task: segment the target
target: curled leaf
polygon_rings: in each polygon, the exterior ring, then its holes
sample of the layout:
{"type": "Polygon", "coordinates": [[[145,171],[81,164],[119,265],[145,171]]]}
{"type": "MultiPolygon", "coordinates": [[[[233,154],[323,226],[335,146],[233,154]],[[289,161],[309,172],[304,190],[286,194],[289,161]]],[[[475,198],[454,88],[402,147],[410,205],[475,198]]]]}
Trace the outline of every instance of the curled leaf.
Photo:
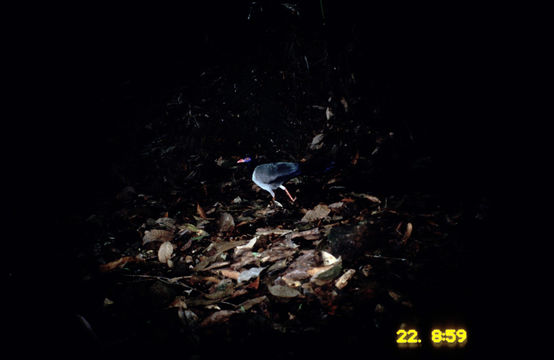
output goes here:
{"type": "Polygon", "coordinates": [[[331,265],[337,262],[338,261],[340,261],[340,257],[337,259],[336,257],[329,253],[325,251],[321,251],[321,254],[324,265],[331,265]]]}
{"type": "Polygon", "coordinates": [[[333,118],[334,114],[328,106],[326,109],[326,119],[329,120],[332,116],[333,118]]]}
{"type": "Polygon", "coordinates": [[[355,273],[355,270],[353,269],[349,269],[338,279],[336,280],[335,285],[338,289],[342,289],[346,286],[348,282],[352,277],[355,273]]]}
{"type": "Polygon", "coordinates": [[[197,214],[203,219],[207,219],[206,213],[205,212],[202,207],[201,207],[199,203],[197,203],[197,214]]]}
{"type": "Polygon", "coordinates": [[[168,263],[173,253],[173,246],[170,242],[166,241],[160,247],[158,251],[158,260],[162,263],[168,263]]]}
{"type": "Polygon", "coordinates": [[[408,222],[407,227],[406,225],[406,230],[402,238],[401,242],[404,243],[409,239],[411,235],[413,230],[413,226],[411,222],[408,222]]]}

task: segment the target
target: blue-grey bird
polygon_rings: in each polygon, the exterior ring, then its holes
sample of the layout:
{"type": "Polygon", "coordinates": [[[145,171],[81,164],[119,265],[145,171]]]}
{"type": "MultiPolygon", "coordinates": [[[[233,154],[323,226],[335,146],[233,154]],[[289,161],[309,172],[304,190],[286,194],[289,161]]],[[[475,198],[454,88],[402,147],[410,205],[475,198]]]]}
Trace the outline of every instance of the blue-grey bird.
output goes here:
{"type": "MultiPolygon", "coordinates": [[[[313,163],[277,162],[272,163],[267,163],[256,166],[252,174],[252,179],[254,183],[271,194],[274,201],[275,199],[275,190],[278,188],[284,190],[292,202],[296,200],[283,184],[289,180],[298,176],[306,172],[308,169],[313,170],[313,163]]],[[[251,157],[247,157],[237,161],[237,163],[248,163],[252,161],[251,157]]],[[[324,171],[326,171],[333,167],[334,162],[330,162],[324,171]]]]}

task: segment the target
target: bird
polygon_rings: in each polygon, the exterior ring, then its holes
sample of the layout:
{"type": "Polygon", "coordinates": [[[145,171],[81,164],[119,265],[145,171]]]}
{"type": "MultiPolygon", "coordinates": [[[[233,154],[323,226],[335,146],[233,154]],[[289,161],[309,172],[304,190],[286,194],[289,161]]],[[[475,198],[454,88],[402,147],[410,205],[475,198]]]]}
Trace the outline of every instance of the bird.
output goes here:
{"type": "MultiPolygon", "coordinates": [[[[281,162],[274,162],[272,163],[267,163],[256,166],[252,174],[252,179],[254,183],[271,194],[274,202],[280,205],[275,199],[275,190],[279,188],[285,191],[290,200],[294,203],[297,197],[293,197],[288,190],[283,184],[289,180],[307,172],[313,173],[314,167],[311,163],[281,162]]],[[[250,157],[246,157],[237,161],[237,163],[249,163],[253,161],[250,157]]],[[[327,171],[334,166],[334,162],[330,162],[324,171],[327,171]]],[[[318,163],[317,168],[321,167],[318,163]]]]}

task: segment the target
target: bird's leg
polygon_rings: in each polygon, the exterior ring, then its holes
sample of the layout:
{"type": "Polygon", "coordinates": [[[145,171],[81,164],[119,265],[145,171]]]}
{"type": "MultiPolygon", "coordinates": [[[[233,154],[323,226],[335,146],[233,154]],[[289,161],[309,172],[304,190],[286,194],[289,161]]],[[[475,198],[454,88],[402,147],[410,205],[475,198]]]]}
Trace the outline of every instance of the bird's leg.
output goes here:
{"type": "Polygon", "coordinates": [[[289,192],[286,188],[286,187],[282,185],[278,186],[285,191],[288,196],[291,200],[293,202],[295,202],[296,198],[293,198],[289,192]]]}
{"type": "Polygon", "coordinates": [[[283,205],[276,200],[274,196],[273,199],[273,201],[276,206],[283,207],[283,205]]]}

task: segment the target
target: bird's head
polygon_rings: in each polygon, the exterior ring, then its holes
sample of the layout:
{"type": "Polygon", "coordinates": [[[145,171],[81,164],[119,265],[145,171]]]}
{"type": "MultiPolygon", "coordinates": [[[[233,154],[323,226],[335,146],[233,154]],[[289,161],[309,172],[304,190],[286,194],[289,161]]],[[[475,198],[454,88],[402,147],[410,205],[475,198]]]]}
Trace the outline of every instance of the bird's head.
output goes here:
{"type": "Polygon", "coordinates": [[[252,159],[250,157],[247,157],[243,158],[237,161],[237,163],[247,163],[251,161],[252,159]]]}

